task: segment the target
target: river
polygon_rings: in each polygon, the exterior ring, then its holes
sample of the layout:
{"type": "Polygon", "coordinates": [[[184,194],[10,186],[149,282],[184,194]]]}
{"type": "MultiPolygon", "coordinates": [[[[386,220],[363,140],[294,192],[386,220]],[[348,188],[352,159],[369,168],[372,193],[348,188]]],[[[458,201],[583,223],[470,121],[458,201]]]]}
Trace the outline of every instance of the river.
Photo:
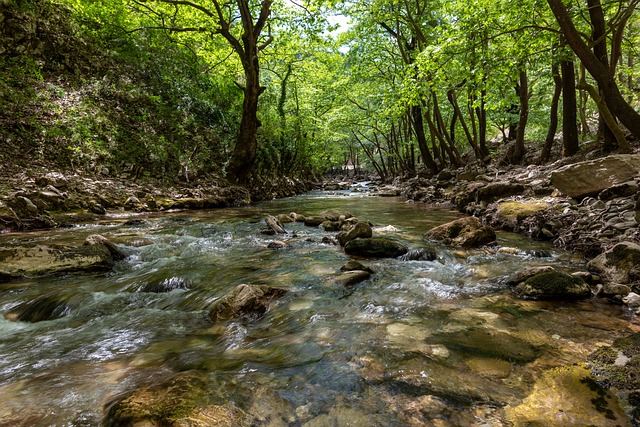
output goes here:
{"type": "Polygon", "coordinates": [[[0,425],[49,426],[99,426],[111,401],[143,386],[160,383],[180,371],[201,371],[212,380],[209,401],[229,401],[248,412],[259,426],[379,425],[383,426],[426,425],[503,425],[501,407],[516,404],[527,396],[540,374],[551,367],[578,363],[598,347],[629,331],[634,322],[622,307],[594,299],[577,302],[517,300],[504,285],[506,277],[530,265],[553,265],[569,272],[584,269],[584,259],[510,233],[498,233],[498,247],[512,248],[498,253],[495,249],[459,250],[425,241],[421,236],[434,226],[456,219],[461,214],[395,198],[382,198],[347,192],[315,193],[238,208],[145,215],[132,222],[114,216],[97,223],[56,230],[0,235],[0,247],[28,242],[81,244],[88,234],[102,234],[130,255],[110,272],[16,281],[0,284],[0,313],[21,303],[47,297],[61,305],[62,318],[31,323],[0,319],[0,425]],[[349,258],[337,246],[322,243],[322,237],[336,235],[298,223],[286,224],[288,236],[272,237],[261,234],[264,215],[294,212],[312,214],[328,209],[347,211],[375,225],[374,233],[403,240],[412,248],[434,248],[439,257],[436,261],[360,260],[376,272],[369,280],[347,289],[328,281],[349,258]],[[261,320],[210,324],[205,310],[240,283],[265,284],[290,290],[261,320]],[[275,239],[287,240],[291,248],[277,251],[266,246],[275,239]]]}

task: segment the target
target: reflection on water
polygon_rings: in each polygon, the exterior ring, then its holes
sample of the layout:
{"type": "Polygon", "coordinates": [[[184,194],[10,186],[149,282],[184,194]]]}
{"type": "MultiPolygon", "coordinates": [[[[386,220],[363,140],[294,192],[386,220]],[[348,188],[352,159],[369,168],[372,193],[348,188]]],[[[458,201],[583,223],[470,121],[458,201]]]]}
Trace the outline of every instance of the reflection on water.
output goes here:
{"type": "Polygon", "coordinates": [[[127,226],[124,219],[112,218],[93,225],[61,230],[0,236],[2,247],[25,241],[79,243],[89,234],[102,233],[130,255],[109,273],[18,281],[0,285],[0,310],[5,314],[19,305],[43,301],[65,313],[33,324],[0,319],[0,425],[98,425],[106,407],[117,395],[164,380],[177,372],[192,370],[206,373],[216,385],[209,398],[234,401],[263,425],[503,425],[500,407],[522,401],[543,369],[576,362],[630,328],[622,308],[593,301],[562,303],[516,300],[504,286],[504,278],[528,265],[553,264],[569,271],[583,267],[581,259],[506,232],[498,235],[498,245],[509,249],[453,250],[421,240],[428,229],[458,217],[457,213],[391,199],[313,193],[245,208],[149,215],[127,226]],[[349,258],[335,246],[321,242],[326,232],[297,223],[286,225],[288,236],[269,237],[261,234],[263,215],[294,212],[312,214],[331,208],[349,212],[376,225],[376,232],[403,240],[413,249],[434,248],[439,255],[436,261],[364,260],[376,272],[369,280],[349,289],[333,286],[327,281],[349,258]],[[212,303],[242,282],[287,288],[290,292],[262,319],[254,323],[232,322],[211,325],[205,313],[212,303]],[[274,239],[286,239],[291,248],[275,251],[266,247],[274,239]]]}

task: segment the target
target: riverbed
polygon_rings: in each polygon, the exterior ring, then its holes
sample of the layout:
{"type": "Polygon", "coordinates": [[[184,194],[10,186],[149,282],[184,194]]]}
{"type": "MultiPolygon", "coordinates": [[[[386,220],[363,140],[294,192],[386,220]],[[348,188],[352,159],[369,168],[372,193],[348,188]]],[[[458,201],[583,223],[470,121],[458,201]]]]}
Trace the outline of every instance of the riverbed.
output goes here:
{"type": "Polygon", "coordinates": [[[505,285],[506,278],[528,266],[551,265],[568,272],[584,270],[584,258],[511,233],[498,233],[497,246],[471,250],[453,249],[422,238],[430,228],[460,217],[458,212],[397,199],[346,192],[314,192],[246,207],[121,217],[115,214],[101,221],[72,228],[0,235],[0,247],[29,242],[81,244],[89,234],[102,234],[129,255],[108,273],[62,276],[0,284],[0,312],[4,313],[19,304],[45,297],[60,304],[61,318],[31,323],[0,319],[0,425],[49,426],[100,425],[111,402],[141,387],[161,383],[179,372],[194,371],[206,375],[211,382],[209,402],[232,402],[250,415],[259,426],[382,425],[505,425],[503,408],[516,405],[529,395],[537,378],[548,368],[579,363],[596,349],[637,328],[636,320],[623,307],[596,299],[556,302],[517,299],[505,285]],[[352,287],[337,286],[331,279],[350,258],[338,246],[322,241],[336,234],[299,223],[286,224],[287,236],[262,235],[265,215],[294,212],[309,215],[329,209],[348,212],[374,225],[374,234],[401,240],[412,249],[435,249],[435,261],[359,260],[376,271],[369,279],[352,287]],[[290,291],[255,322],[233,321],[211,324],[206,311],[224,295],[242,283],[264,284],[290,291]],[[275,239],[287,241],[289,248],[276,250],[266,247],[275,239]]]}

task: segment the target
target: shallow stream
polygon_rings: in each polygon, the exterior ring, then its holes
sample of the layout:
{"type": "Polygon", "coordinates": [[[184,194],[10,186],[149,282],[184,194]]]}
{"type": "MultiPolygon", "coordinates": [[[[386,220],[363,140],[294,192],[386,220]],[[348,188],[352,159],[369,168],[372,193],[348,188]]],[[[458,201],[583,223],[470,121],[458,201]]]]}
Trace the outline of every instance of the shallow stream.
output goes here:
{"type": "Polygon", "coordinates": [[[180,371],[204,372],[211,380],[210,402],[231,402],[253,416],[255,426],[308,426],[503,425],[501,408],[522,401],[544,369],[580,362],[599,345],[605,344],[636,327],[622,307],[595,300],[576,302],[536,302],[516,299],[504,285],[507,276],[530,265],[553,265],[570,272],[584,268],[584,259],[510,233],[498,233],[498,246],[509,250],[455,250],[423,240],[422,235],[434,226],[458,218],[460,214],[394,198],[371,197],[361,193],[323,193],[319,192],[247,207],[141,216],[127,226],[125,218],[112,217],[100,223],[60,230],[0,235],[0,247],[28,241],[80,245],[89,234],[102,234],[131,255],[107,274],[75,275],[0,284],[0,314],[23,302],[47,297],[60,303],[65,317],[33,323],[0,320],[0,426],[99,426],[110,402],[138,388],[163,381],[180,371]],[[404,240],[412,249],[435,248],[437,261],[360,260],[377,272],[370,279],[347,289],[328,280],[350,259],[337,246],[321,243],[323,237],[336,235],[298,223],[286,224],[288,236],[272,237],[261,234],[266,214],[290,213],[315,214],[327,209],[346,211],[375,225],[374,233],[404,240]],[[209,306],[241,283],[266,284],[291,291],[259,321],[211,324],[206,315],[209,306]],[[290,249],[277,250],[266,248],[273,239],[288,240],[290,249]]]}

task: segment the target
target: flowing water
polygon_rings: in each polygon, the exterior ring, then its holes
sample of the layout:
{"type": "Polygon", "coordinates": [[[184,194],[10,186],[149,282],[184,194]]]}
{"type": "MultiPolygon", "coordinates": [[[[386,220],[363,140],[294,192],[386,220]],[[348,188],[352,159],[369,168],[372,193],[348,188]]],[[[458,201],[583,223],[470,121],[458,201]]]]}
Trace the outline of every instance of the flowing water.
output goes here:
{"type": "Polygon", "coordinates": [[[130,255],[109,273],[62,276],[0,284],[0,312],[4,313],[21,303],[43,299],[59,306],[60,318],[31,323],[6,320],[0,316],[0,425],[85,426],[100,425],[110,402],[141,387],[162,382],[181,371],[203,372],[211,381],[209,402],[232,402],[255,418],[253,425],[288,426],[353,425],[502,425],[500,408],[523,400],[542,370],[581,361],[597,347],[632,329],[633,321],[621,307],[594,300],[578,302],[536,302],[516,299],[505,286],[505,278],[527,266],[552,264],[569,272],[583,268],[583,259],[509,233],[498,233],[498,246],[514,248],[504,252],[489,250],[455,250],[422,240],[422,234],[434,226],[460,217],[456,212],[407,203],[398,198],[381,198],[345,193],[315,193],[241,208],[142,216],[133,224],[117,218],[70,229],[0,235],[0,247],[30,242],[81,244],[88,234],[103,234],[130,255]],[[322,237],[336,234],[298,224],[287,224],[288,236],[271,237],[261,234],[265,214],[290,213],[315,214],[327,209],[345,210],[377,226],[373,233],[403,240],[412,248],[434,248],[439,256],[436,261],[362,260],[376,272],[369,280],[345,289],[329,280],[349,258],[338,247],[322,243],[322,237]],[[234,321],[212,324],[205,313],[214,302],[241,283],[265,284],[290,290],[264,317],[254,322],[234,321]],[[291,248],[277,251],[266,247],[274,239],[287,240],[291,248]]]}

